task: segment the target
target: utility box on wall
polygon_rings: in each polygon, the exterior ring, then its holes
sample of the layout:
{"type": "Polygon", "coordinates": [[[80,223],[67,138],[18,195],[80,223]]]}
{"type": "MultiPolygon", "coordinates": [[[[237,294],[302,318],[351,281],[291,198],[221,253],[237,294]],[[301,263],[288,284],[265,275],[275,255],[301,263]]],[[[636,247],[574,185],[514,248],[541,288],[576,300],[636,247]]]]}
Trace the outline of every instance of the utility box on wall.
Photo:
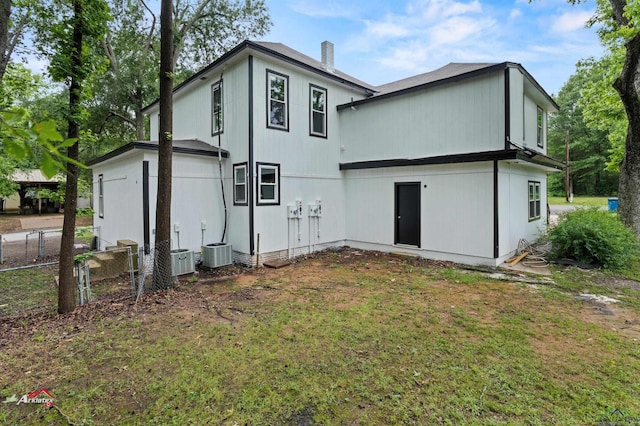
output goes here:
{"type": "Polygon", "coordinates": [[[230,244],[220,243],[213,243],[202,246],[202,266],[209,268],[216,268],[232,264],[232,247],[230,244]]]}
{"type": "Polygon", "coordinates": [[[184,249],[175,249],[171,251],[172,276],[178,276],[196,272],[195,271],[195,266],[194,253],[192,250],[184,249]]]}

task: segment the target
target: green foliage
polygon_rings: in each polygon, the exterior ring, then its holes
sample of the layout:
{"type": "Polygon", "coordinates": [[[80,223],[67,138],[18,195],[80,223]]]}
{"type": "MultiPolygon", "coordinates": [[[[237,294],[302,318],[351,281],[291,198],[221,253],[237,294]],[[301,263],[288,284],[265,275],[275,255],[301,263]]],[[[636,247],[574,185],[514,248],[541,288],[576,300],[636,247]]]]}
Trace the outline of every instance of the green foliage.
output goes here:
{"type": "Polygon", "coordinates": [[[10,110],[0,111],[0,145],[5,155],[18,161],[36,158],[33,147],[42,146],[41,156],[38,160],[41,171],[49,178],[53,176],[59,171],[65,169],[64,162],[72,162],[79,166],[84,167],[83,165],[67,157],[62,151],[75,143],[77,139],[64,139],[56,127],[55,121],[49,120],[28,125],[28,112],[23,108],[14,108],[10,110]]]}
{"type": "Polygon", "coordinates": [[[78,208],[76,209],[76,213],[78,217],[91,217],[95,213],[93,209],[90,207],[84,207],[82,208],[78,208]]]}
{"type": "Polygon", "coordinates": [[[558,224],[549,230],[549,238],[553,244],[553,255],[557,258],[569,258],[588,263],[596,263],[601,265],[606,269],[615,270],[623,267],[638,255],[638,241],[634,233],[619,220],[616,214],[594,208],[589,209],[579,209],[561,216],[558,224]]]}
{"type": "MultiPolygon", "coordinates": [[[[585,98],[584,90],[602,79],[601,68],[594,65],[595,61],[582,61],[577,67],[576,71],[562,87],[556,99],[561,110],[550,118],[548,137],[549,143],[548,152],[553,158],[565,159],[566,136],[567,130],[569,134],[570,170],[574,194],[585,195],[612,195],[617,191],[618,183],[618,173],[607,169],[611,149],[610,128],[606,126],[589,126],[585,116],[586,112],[583,102],[585,98]]],[[[549,176],[549,190],[552,195],[560,196],[565,194],[564,173],[556,173],[549,176]]],[[[592,106],[603,107],[598,96],[598,104],[592,106]]],[[[594,95],[588,95],[589,100],[594,95]]]]}

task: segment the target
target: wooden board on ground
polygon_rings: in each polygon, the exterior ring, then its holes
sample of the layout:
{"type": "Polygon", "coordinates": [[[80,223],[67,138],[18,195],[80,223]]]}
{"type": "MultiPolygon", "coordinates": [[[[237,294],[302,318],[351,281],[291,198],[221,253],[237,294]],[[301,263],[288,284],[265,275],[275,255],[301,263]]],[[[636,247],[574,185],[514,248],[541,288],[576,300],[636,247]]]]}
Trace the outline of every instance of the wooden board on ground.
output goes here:
{"type": "Polygon", "coordinates": [[[273,260],[271,261],[267,261],[263,262],[263,266],[276,269],[286,266],[290,265],[292,263],[288,260],[273,260]]]}

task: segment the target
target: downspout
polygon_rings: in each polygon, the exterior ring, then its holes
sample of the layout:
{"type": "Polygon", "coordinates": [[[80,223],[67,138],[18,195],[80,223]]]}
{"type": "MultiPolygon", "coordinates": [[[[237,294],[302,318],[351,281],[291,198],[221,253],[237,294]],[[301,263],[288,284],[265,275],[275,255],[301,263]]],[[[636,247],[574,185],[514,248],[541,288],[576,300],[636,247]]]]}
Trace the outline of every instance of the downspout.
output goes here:
{"type": "Polygon", "coordinates": [[[253,56],[249,54],[248,59],[248,141],[248,160],[249,164],[248,169],[248,185],[249,229],[249,242],[250,254],[252,257],[255,253],[254,238],[254,199],[253,195],[254,189],[254,161],[253,140],[254,136],[253,117],[253,56]]]}
{"type": "Polygon", "coordinates": [[[510,148],[510,122],[510,70],[508,66],[507,66],[504,72],[504,103],[505,107],[504,114],[504,138],[505,150],[511,149],[510,148]]]}
{"type": "Polygon", "coordinates": [[[499,184],[498,173],[499,170],[498,165],[498,160],[493,160],[493,196],[494,224],[493,222],[494,230],[494,247],[493,256],[496,260],[499,256],[499,210],[498,212],[499,204],[499,193],[498,182],[499,184]]]}
{"type": "Polygon", "coordinates": [[[221,138],[222,130],[224,127],[224,109],[223,105],[224,101],[224,97],[223,86],[222,86],[224,70],[226,66],[226,63],[222,70],[218,84],[220,92],[220,96],[222,115],[220,124],[220,128],[218,132],[218,161],[220,180],[221,189],[223,205],[224,209],[224,220],[223,233],[220,242],[224,244],[227,229],[228,211],[225,194],[224,187],[223,171],[222,167],[221,146],[221,138]]]}

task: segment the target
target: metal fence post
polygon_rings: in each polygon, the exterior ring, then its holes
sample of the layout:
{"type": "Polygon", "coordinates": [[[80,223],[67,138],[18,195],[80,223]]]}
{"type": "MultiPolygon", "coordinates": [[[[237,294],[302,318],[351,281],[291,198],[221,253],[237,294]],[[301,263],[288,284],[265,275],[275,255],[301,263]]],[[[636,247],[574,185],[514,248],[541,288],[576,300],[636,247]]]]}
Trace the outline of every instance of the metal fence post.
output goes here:
{"type": "Polygon", "coordinates": [[[2,234],[0,234],[0,264],[2,264],[4,263],[3,256],[3,243],[2,234]]]}
{"type": "Polygon", "coordinates": [[[79,295],[79,304],[80,306],[84,305],[83,288],[83,272],[81,267],[80,262],[76,261],[75,266],[76,266],[77,274],[78,285],[79,295]]]}
{"type": "Polygon", "coordinates": [[[44,231],[39,231],[38,248],[38,258],[41,259],[45,257],[44,242],[44,231]]]}
{"type": "Polygon", "coordinates": [[[127,246],[128,257],[129,267],[130,277],[133,294],[135,295],[135,281],[133,263],[133,252],[131,246],[127,246]]]}

